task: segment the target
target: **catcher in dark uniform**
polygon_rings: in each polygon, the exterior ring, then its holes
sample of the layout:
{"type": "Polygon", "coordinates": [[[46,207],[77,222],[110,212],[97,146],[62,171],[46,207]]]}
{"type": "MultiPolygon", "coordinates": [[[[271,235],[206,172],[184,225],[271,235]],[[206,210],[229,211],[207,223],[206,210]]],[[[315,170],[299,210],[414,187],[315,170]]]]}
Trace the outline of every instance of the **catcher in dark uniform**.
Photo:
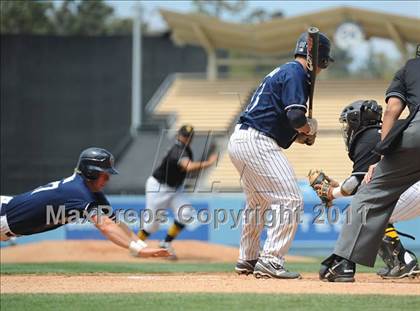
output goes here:
{"type": "MultiPolygon", "coordinates": [[[[309,181],[319,197],[327,206],[331,205],[333,200],[340,197],[355,195],[369,167],[380,160],[380,155],[372,151],[380,140],[382,109],[375,100],[357,100],[343,109],[339,120],[343,125],[343,134],[349,157],[353,163],[353,170],[350,176],[341,183],[335,181],[319,170],[310,170],[309,175],[309,181]]],[[[378,272],[381,277],[390,279],[417,276],[420,272],[416,256],[410,251],[405,249],[399,238],[399,234],[410,237],[395,230],[392,223],[413,218],[419,215],[420,205],[420,183],[419,181],[402,194],[393,212],[381,243],[378,253],[387,266],[378,272]]],[[[321,270],[322,277],[332,281],[339,281],[344,275],[334,274],[321,270]]],[[[343,267],[348,271],[355,267],[343,267]]]]}

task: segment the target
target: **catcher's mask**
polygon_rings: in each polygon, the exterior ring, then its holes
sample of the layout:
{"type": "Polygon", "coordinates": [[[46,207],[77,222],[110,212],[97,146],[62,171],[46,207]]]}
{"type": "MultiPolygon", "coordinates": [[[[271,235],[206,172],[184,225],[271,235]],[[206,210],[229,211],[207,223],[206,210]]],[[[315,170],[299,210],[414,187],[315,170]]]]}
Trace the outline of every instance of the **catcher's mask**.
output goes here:
{"type": "Polygon", "coordinates": [[[344,108],[340,116],[339,121],[342,125],[342,133],[347,150],[349,150],[352,142],[355,135],[369,126],[381,124],[382,111],[382,107],[374,100],[357,100],[344,108]]]}

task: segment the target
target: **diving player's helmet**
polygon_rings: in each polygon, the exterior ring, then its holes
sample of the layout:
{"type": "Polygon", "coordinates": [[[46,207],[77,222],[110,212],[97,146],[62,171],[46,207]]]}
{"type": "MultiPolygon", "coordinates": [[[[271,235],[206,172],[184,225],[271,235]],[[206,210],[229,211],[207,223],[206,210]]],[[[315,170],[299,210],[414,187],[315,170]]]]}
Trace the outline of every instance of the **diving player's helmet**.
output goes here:
{"type": "Polygon", "coordinates": [[[90,180],[94,180],[98,178],[100,172],[105,172],[114,175],[118,173],[114,166],[114,158],[112,154],[108,151],[101,148],[91,147],[81,152],[77,165],[75,172],[90,180]]]}
{"type": "Polygon", "coordinates": [[[349,150],[355,136],[357,134],[364,130],[367,126],[379,125],[381,124],[382,112],[382,107],[374,100],[357,100],[344,108],[340,115],[339,122],[342,123],[342,132],[345,144],[346,144],[347,150],[349,150]]]}

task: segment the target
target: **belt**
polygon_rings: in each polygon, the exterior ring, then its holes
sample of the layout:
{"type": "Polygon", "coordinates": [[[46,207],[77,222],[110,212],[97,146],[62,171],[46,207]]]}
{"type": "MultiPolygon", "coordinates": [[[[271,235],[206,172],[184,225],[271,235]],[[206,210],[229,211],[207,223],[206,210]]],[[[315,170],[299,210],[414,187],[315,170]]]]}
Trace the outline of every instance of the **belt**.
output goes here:
{"type": "MultiPolygon", "coordinates": [[[[253,129],[253,128],[246,124],[240,124],[240,125],[239,129],[242,130],[248,130],[249,128],[253,129]]],[[[266,133],[258,130],[255,130],[259,132],[257,133],[261,133],[260,134],[273,139],[276,140],[273,137],[266,133]]]]}
{"type": "MultiPolygon", "coordinates": [[[[258,130],[255,131],[257,131],[262,135],[263,135],[274,140],[279,147],[283,148],[287,148],[290,144],[289,145],[285,147],[277,141],[277,139],[266,133],[258,130]]],[[[239,128],[241,130],[248,130],[249,128],[253,129],[253,128],[246,124],[237,124],[240,125],[239,128]]]]}

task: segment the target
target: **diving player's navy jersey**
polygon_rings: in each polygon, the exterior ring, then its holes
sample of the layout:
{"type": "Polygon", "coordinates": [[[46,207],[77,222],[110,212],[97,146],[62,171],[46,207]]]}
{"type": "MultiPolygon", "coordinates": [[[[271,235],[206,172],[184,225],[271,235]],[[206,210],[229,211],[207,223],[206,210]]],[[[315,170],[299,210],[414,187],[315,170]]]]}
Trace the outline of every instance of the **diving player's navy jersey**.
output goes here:
{"type": "Polygon", "coordinates": [[[287,116],[287,110],[293,108],[298,108],[306,111],[306,103],[308,99],[310,86],[310,80],[303,66],[298,61],[293,61],[276,68],[269,74],[264,79],[254,94],[248,106],[239,119],[239,123],[247,125],[257,130],[274,139],[279,146],[286,149],[291,145],[297,136],[297,132],[291,125],[287,116]]]}
{"type": "Polygon", "coordinates": [[[10,200],[2,211],[6,216],[9,227],[12,232],[17,235],[27,235],[51,230],[66,224],[68,215],[74,217],[76,211],[82,218],[84,211],[88,212],[99,205],[110,205],[104,194],[101,192],[94,193],[89,189],[80,175],[75,174],[60,181],[52,182],[44,186],[39,187],[32,191],[15,196],[10,200]],[[62,223],[62,218],[59,209],[61,205],[65,220],[62,223]],[[60,219],[59,223],[54,223],[54,217],[60,219]],[[47,210],[51,209],[55,212],[49,211],[47,210]],[[50,223],[48,224],[48,219],[49,217],[50,223]]]}

